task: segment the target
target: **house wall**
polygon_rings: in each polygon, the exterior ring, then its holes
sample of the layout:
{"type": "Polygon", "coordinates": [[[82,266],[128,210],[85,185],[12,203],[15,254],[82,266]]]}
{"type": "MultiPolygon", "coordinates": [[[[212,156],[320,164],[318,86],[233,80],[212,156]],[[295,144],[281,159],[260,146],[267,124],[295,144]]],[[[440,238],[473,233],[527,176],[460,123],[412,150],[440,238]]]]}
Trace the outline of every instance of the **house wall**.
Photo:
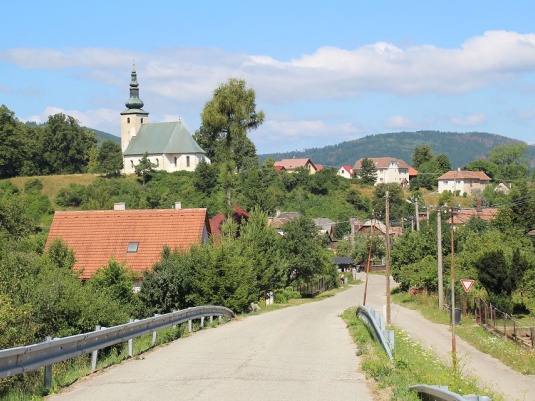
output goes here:
{"type": "Polygon", "coordinates": [[[348,178],[348,179],[352,178],[348,171],[346,169],[342,168],[340,168],[337,173],[337,175],[342,176],[344,178],[348,178]]]}
{"type": "Polygon", "coordinates": [[[438,180],[438,192],[441,193],[445,191],[449,191],[453,193],[460,190],[460,194],[466,193],[471,195],[474,191],[479,190],[483,191],[487,185],[486,182],[475,179],[455,179],[451,180],[438,180]]]}
{"type": "MultiPolygon", "coordinates": [[[[179,171],[194,171],[201,160],[205,160],[210,165],[210,160],[203,154],[161,154],[159,155],[149,155],[148,158],[152,163],[156,164],[155,170],[162,170],[170,172],[179,171]],[[177,158],[175,166],[175,157],[177,158]],[[189,163],[187,162],[189,157],[189,163]]],[[[124,156],[124,174],[131,174],[135,173],[135,167],[143,156],[141,155],[134,156],[124,156]]]]}
{"type": "Polygon", "coordinates": [[[399,168],[397,163],[392,163],[385,169],[377,169],[376,185],[382,183],[397,183],[401,184],[404,180],[409,181],[409,176],[408,169],[403,168],[399,168]]]}

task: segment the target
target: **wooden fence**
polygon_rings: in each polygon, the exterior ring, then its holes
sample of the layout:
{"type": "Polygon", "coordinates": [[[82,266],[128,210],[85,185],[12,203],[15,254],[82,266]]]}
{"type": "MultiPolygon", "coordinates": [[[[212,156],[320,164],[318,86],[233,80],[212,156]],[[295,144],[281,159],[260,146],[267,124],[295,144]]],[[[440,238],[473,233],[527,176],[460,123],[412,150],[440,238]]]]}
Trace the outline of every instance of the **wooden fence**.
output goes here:
{"type": "Polygon", "coordinates": [[[474,311],[477,323],[489,331],[510,339],[516,343],[526,348],[535,349],[535,327],[523,326],[518,323],[511,315],[496,308],[491,304],[487,303],[481,299],[476,298],[474,311]]]}

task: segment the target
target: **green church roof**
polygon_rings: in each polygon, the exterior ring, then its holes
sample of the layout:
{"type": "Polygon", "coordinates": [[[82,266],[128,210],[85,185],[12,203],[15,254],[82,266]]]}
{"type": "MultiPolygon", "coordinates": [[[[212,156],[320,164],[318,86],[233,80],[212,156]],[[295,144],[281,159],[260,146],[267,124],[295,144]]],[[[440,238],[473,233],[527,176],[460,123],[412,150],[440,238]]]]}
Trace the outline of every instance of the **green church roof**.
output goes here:
{"type": "Polygon", "coordinates": [[[181,122],[149,123],[142,125],[137,135],[133,137],[128,146],[124,152],[124,156],[142,155],[146,152],[150,154],[181,154],[206,153],[195,141],[181,122]]]}

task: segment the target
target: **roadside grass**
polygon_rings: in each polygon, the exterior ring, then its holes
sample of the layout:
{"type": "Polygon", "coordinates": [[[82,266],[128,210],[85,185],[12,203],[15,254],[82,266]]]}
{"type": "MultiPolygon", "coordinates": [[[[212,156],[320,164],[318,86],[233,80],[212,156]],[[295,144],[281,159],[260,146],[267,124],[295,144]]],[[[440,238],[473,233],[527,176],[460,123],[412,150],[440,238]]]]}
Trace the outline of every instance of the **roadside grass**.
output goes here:
{"type": "Polygon", "coordinates": [[[341,316],[346,323],[349,331],[357,346],[357,354],[361,355],[362,360],[361,367],[366,374],[368,378],[373,378],[375,383],[374,390],[378,399],[388,399],[400,401],[414,401],[419,400],[417,394],[408,388],[413,385],[421,384],[447,386],[450,391],[463,395],[473,394],[490,396],[493,401],[506,401],[502,397],[478,386],[477,379],[467,375],[463,375],[462,368],[462,360],[459,365],[461,368],[455,373],[451,367],[441,362],[435,353],[413,342],[407,334],[403,331],[394,328],[395,338],[394,361],[390,361],[379,343],[374,340],[372,333],[365,323],[356,317],[356,308],[347,308],[341,316]]]}
{"type": "MultiPolygon", "coordinates": [[[[535,351],[527,350],[507,339],[496,335],[487,331],[478,325],[473,317],[469,316],[461,316],[461,325],[456,327],[455,331],[458,336],[479,350],[499,360],[506,365],[519,372],[526,375],[535,374],[535,351]]],[[[392,300],[401,305],[408,308],[420,311],[425,318],[435,323],[450,325],[450,321],[449,312],[438,310],[438,297],[424,294],[414,295],[406,293],[397,293],[392,295],[392,300]]],[[[529,318],[524,323],[532,321],[529,318]]]]}

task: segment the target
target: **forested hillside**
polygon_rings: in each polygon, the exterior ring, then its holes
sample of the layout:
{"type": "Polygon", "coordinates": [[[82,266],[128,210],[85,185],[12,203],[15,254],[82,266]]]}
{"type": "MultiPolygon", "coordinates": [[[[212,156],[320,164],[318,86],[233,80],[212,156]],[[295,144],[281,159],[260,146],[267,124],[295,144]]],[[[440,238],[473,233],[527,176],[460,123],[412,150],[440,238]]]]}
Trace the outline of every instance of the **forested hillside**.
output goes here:
{"type": "MultiPolygon", "coordinates": [[[[358,139],[320,148],[314,148],[293,152],[259,155],[261,162],[270,156],[278,160],[285,158],[299,158],[306,157],[311,159],[315,163],[336,167],[347,164],[353,166],[357,160],[363,157],[384,157],[388,156],[402,159],[410,164],[413,150],[419,146],[427,144],[436,155],[445,154],[451,162],[453,168],[463,167],[473,160],[485,159],[491,149],[498,145],[512,143],[521,143],[521,141],[494,134],[477,132],[467,133],[442,132],[438,131],[420,131],[416,132],[405,132],[371,135],[358,139]]],[[[535,153],[531,145],[531,158],[535,153]]]]}

